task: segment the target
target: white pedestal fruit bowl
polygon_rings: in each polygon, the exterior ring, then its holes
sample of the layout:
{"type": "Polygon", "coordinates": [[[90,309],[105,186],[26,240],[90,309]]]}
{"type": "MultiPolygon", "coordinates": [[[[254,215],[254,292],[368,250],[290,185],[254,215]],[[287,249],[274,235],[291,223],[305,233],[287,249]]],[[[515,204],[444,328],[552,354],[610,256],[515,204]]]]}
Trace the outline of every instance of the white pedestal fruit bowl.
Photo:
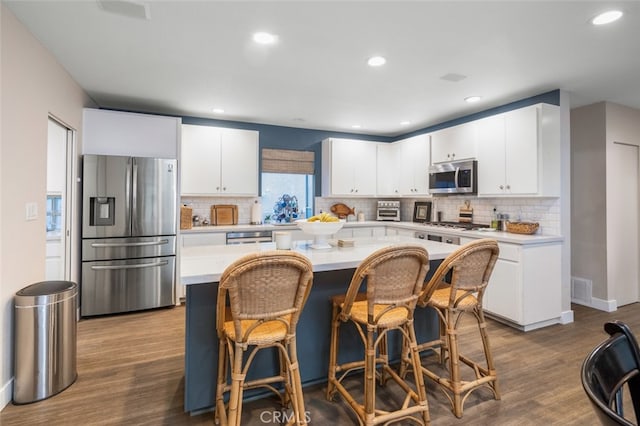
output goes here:
{"type": "Polygon", "coordinates": [[[344,226],[344,221],[342,220],[334,222],[323,222],[319,221],[309,222],[305,219],[295,221],[297,225],[303,232],[314,236],[314,242],[309,246],[313,249],[327,249],[331,248],[327,241],[328,237],[339,231],[344,226]]]}

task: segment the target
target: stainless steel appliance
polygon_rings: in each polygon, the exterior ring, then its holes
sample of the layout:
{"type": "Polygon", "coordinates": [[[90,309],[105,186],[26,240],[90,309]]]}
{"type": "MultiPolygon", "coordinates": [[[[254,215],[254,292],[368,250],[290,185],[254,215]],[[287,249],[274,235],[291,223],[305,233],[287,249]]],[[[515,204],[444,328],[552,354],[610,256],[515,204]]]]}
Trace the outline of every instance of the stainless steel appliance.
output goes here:
{"type": "Polygon", "coordinates": [[[377,221],[400,221],[400,201],[377,201],[377,221]]]}
{"type": "Polygon", "coordinates": [[[81,290],[81,316],[90,316],[140,310],[175,304],[177,208],[177,160],[119,156],[85,155],[83,161],[82,273],[81,290]]]}
{"type": "Polygon", "coordinates": [[[434,241],[447,243],[449,244],[460,245],[460,238],[456,236],[437,233],[429,231],[430,232],[416,232],[414,236],[419,239],[424,239],[434,241]]]}
{"type": "Polygon", "coordinates": [[[434,229],[427,229],[424,231],[419,231],[414,234],[414,238],[424,239],[441,242],[458,245],[460,245],[460,240],[459,236],[453,235],[446,232],[449,229],[458,231],[469,230],[475,230],[489,227],[489,225],[464,222],[453,222],[441,221],[439,222],[429,222],[424,224],[431,228],[436,228],[434,229]]]}
{"type": "Polygon", "coordinates": [[[260,243],[263,242],[272,242],[272,231],[248,231],[244,232],[228,232],[226,235],[226,245],[237,244],[260,243]]]}
{"type": "Polygon", "coordinates": [[[477,194],[477,160],[462,161],[441,163],[433,164],[429,169],[429,190],[431,194],[477,194]]]}

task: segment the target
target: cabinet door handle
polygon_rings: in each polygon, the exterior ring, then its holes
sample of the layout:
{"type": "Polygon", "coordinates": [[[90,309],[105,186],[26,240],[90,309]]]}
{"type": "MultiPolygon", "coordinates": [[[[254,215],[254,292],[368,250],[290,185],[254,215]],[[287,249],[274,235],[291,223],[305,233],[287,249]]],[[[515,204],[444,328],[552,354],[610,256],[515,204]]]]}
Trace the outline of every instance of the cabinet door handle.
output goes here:
{"type": "Polygon", "coordinates": [[[504,188],[503,184],[502,186],[501,184],[499,187],[500,190],[503,190],[504,188]]]}

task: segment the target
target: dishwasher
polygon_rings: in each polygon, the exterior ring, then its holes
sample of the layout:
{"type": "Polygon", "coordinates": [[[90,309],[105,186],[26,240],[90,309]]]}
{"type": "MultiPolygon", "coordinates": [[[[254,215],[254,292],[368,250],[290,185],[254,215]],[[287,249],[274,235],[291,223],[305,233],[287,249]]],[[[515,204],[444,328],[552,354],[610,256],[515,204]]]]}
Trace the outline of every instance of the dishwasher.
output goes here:
{"type": "Polygon", "coordinates": [[[226,235],[226,245],[239,244],[261,243],[263,242],[272,242],[272,231],[268,230],[263,231],[258,231],[236,232],[228,232],[226,235]]]}

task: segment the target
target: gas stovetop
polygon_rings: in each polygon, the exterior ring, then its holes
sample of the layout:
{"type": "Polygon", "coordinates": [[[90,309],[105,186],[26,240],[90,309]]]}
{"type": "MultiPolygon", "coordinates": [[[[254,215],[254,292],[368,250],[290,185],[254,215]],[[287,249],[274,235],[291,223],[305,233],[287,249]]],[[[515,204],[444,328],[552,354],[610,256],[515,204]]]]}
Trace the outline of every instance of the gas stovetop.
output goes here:
{"type": "Polygon", "coordinates": [[[444,228],[455,229],[473,230],[483,228],[488,228],[490,225],[483,224],[479,224],[463,222],[449,222],[444,221],[440,222],[425,222],[425,225],[440,227],[444,228]]]}

